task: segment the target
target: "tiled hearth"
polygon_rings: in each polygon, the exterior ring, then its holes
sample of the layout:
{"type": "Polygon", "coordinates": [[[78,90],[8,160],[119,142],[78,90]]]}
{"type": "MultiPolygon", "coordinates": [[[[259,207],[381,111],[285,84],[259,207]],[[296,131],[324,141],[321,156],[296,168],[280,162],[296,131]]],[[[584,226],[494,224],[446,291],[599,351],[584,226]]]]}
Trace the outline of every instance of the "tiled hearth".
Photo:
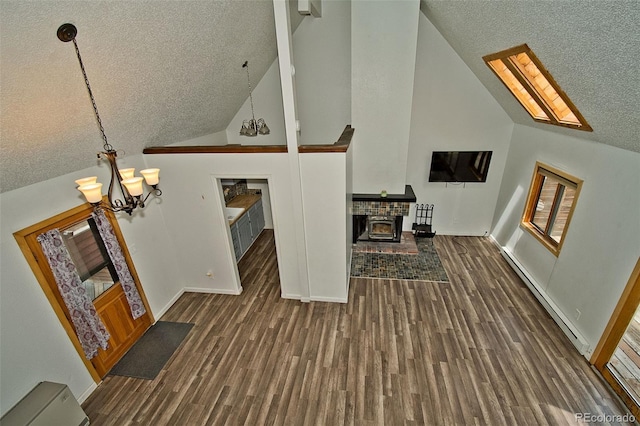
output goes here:
{"type": "MultiPolygon", "coordinates": [[[[380,252],[373,253],[352,251],[351,277],[357,277],[427,281],[438,282],[448,282],[449,280],[441,262],[431,238],[417,238],[416,242],[419,254],[384,253],[380,252]]],[[[386,244],[390,246],[395,244],[386,244]]]]}
{"type": "Polygon", "coordinates": [[[375,241],[360,241],[353,245],[353,252],[364,253],[372,253],[403,254],[414,255],[418,254],[418,248],[413,234],[408,231],[402,232],[402,233],[400,242],[391,244],[387,242],[375,241]]]}

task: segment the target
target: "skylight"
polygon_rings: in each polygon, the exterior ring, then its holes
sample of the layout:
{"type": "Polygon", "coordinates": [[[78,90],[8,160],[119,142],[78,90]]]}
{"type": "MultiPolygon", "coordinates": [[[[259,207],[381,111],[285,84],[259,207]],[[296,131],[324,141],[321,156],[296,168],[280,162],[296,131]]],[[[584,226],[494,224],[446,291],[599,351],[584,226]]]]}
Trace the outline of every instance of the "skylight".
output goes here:
{"type": "Polygon", "coordinates": [[[494,54],[484,56],[483,59],[533,118],[536,121],[588,131],[593,130],[571,101],[527,45],[523,44],[494,54]]]}

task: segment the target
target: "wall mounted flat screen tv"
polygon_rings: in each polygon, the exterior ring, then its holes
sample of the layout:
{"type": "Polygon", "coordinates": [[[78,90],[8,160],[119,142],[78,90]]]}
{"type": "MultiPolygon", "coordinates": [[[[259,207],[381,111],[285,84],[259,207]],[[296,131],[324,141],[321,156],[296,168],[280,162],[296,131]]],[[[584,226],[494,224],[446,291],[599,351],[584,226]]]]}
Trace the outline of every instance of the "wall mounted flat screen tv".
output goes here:
{"type": "Polygon", "coordinates": [[[485,182],[492,154],[492,151],[435,151],[432,153],[431,166],[429,176],[429,182],[485,182]]]}

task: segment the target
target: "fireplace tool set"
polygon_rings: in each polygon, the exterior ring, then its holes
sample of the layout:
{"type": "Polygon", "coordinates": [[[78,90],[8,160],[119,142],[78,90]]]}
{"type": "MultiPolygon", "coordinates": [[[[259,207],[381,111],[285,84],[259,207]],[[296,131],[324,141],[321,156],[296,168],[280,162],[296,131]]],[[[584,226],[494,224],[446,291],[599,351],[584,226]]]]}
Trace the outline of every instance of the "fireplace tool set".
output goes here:
{"type": "Polygon", "coordinates": [[[432,221],[434,205],[432,204],[416,204],[416,214],[415,221],[412,225],[412,230],[415,230],[415,237],[423,237],[432,238],[435,236],[436,232],[432,230],[432,221]]]}

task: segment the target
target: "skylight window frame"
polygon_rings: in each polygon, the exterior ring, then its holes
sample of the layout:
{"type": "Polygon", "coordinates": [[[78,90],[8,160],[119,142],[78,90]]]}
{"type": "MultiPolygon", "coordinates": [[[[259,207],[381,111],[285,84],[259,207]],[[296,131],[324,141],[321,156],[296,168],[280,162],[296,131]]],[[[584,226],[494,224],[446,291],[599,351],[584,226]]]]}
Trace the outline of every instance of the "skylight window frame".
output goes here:
{"type": "Polygon", "coordinates": [[[526,43],[496,53],[484,56],[483,59],[487,65],[491,70],[529,114],[534,121],[564,127],[585,131],[594,131],[584,117],[533,52],[526,43]],[[573,114],[579,123],[579,125],[564,121],[556,114],[552,107],[548,105],[544,97],[540,94],[536,84],[530,80],[524,71],[520,68],[521,66],[515,58],[517,55],[522,53],[526,54],[542,75],[573,114]],[[536,117],[529,107],[513,91],[491,63],[499,59],[511,73],[538,106],[547,116],[547,118],[536,117]]]}

